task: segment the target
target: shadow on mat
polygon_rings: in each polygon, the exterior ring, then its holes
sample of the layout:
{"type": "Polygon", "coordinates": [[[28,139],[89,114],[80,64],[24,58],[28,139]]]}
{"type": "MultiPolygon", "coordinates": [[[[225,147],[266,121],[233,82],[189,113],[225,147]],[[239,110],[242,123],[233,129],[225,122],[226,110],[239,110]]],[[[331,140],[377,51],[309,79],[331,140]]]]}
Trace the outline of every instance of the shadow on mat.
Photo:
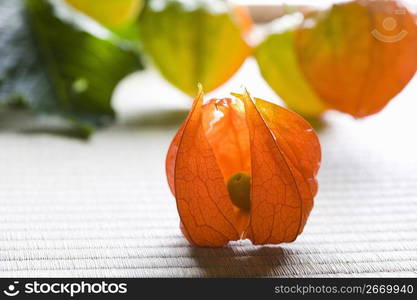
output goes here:
{"type": "Polygon", "coordinates": [[[247,251],[248,247],[244,247],[236,247],[212,248],[202,248],[194,247],[190,248],[190,254],[194,259],[200,269],[204,272],[201,276],[206,277],[257,277],[278,276],[283,275],[278,271],[285,263],[285,253],[282,247],[278,246],[251,246],[254,248],[247,251]]]}

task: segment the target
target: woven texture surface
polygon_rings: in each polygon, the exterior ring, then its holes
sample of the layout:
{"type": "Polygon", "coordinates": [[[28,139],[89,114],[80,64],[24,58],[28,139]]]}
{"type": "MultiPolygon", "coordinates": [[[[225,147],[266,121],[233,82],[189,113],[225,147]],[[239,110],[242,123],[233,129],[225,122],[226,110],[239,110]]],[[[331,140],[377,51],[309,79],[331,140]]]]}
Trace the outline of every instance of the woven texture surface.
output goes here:
{"type": "MultiPolygon", "coordinates": [[[[178,218],[174,199],[169,191],[165,180],[164,161],[166,150],[177,126],[176,119],[183,117],[182,104],[169,103],[177,110],[153,111],[159,105],[152,94],[163,85],[159,80],[140,75],[129,79],[137,90],[146,89],[146,93],[127,88],[119,93],[120,99],[154,103],[150,112],[139,115],[125,103],[116,105],[126,119],[115,126],[99,132],[88,142],[47,134],[31,134],[2,129],[0,136],[0,276],[95,276],[174,277],[226,276],[230,277],[279,276],[293,277],[314,276],[417,276],[417,153],[415,112],[416,108],[417,84],[416,80],[382,113],[374,117],[357,121],[337,113],[329,113],[326,117],[328,125],[320,133],[323,150],[323,161],[319,176],[320,190],[315,202],[315,207],[304,232],[294,243],[275,246],[256,247],[245,241],[220,249],[191,248],[178,229],[178,218]]],[[[270,92],[261,81],[250,81],[249,88],[254,95],[267,97],[270,92]]],[[[242,75],[223,89],[238,86],[247,79],[242,75]]],[[[165,90],[167,97],[178,97],[172,90],[165,90]]]]}

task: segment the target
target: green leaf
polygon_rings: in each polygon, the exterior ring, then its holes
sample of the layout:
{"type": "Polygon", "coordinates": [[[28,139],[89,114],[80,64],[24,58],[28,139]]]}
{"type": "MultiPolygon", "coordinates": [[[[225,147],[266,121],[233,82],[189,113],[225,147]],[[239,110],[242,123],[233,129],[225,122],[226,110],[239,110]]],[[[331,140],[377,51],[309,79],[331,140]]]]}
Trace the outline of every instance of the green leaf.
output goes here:
{"type": "Polygon", "coordinates": [[[75,26],[64,21],[56,16],[50,4],[44,0],[0,0],[0,9],[2,13],[0,17],[0,104],[8,104],[19,99],[29,108],[38,113],[56,114],[67,118],[74,126],[88,135],[94,126],[101,125],[114,118],[114,112],[110,103],[113,90],[118,82],[129,73],[142,67],[137,53],[122,48],[109,41],[100,39],[75,26]]]}
{"type": "Polygon", "coordinates": [[[298,14],[283,17],[286,18],[281,20],[291,25],[277,33],[269,35],[255,50],[255,56],[262,75],[267,82],[275,92],[279,95],[289,108],[308,118],[314,118],[320,115],[327,108],[314,91],[305,77],[299,65],[298,59],[296,54],[295,43],[296,30],[299,24],[298,14]]]}

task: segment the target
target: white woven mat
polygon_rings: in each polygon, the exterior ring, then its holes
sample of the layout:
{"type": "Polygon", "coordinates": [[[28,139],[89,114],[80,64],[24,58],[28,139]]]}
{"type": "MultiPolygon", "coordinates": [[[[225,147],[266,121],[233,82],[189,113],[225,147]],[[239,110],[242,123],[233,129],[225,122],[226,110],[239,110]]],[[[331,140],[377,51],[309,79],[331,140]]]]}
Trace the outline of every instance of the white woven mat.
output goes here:
{"type": "MultiPolygon", "coordinates": [[[[136,75],[122,85],[116,105],[125,119],[118,125],[97,133],[89,142],[46,134],[29,134],[2,128],[0,134],[0,276],[128,276],[132,277],[259,276],[417,276],[417,144],[416,139],[417,79],[382,113],[374,117],[357,121],[337,113],[327,114],[328,127],[320,133],[323,149],[323,162],[319,177],[320,188],[315,207],[304,232],[295,243],[276,246],[255,247],[245,241],[224,249],[206,249],[190,247],[179,231],[175,202],[167,187],[164,170],[165,152],[177,125],[161,126],[183,116],[183,112],[164,111],[157,114],[144,113],[139,117],[136,112],[150,106],[151,110],[162,105],[158,100],[169,102],[172,108],[181,108],[185,103],[180,96],[151,75],[136,75]]],[[[268,98],[275,97],[262,81],[248,78],[257,75],[253,65],[248,64],[236,79],[221,90],[224,91],[246,83],[254,95],[268,98]]]]}

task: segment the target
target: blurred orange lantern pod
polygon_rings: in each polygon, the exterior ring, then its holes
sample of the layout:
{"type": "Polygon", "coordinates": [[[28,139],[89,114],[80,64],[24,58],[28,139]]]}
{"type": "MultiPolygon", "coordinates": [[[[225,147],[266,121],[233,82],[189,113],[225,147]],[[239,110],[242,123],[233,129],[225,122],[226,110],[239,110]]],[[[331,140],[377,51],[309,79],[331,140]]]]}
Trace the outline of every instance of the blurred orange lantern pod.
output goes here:
{"type": "Polygon", "coordinates": [[[139,23],[140,37],[143,49],[166,80],[182,91],[189,95],[194,96],[197,92],[197,82],[201,82],[205,87],[207,91],[213,90],[227,81],[240,67],[252,50],[244,40],[244,36],[252,25],[248,14],[243,7],[233,8],[224,1],[214,0],[199,0],[195,1],[177,0],[162,1],[158,0],[149,0],[141,15],[139,23]]]}
{"type": "Polygon", "coordinates": [[[218,247],[239,239],[249,239],[255,244],[275,244],[294,241],[303,229],[313,205],[313,199],[317,192],[316,176],[320,165],[321,155],[320,145],[317,135],[308,123],[295,113],[276,105],[260,99],[253,100],[246,91],[243,95],[233,94],[235,98],[213,99],[204,105],[202,87],[194,101],[191,111],[174,138],[167,154],[166,167],[168,182],[172,192],[175,196],[183,233],[190,243],[200,246],[218,247]]]}
{"type": "Polygon", "coordinates": [[[352,2],[334,5],[330,11],[316,13],[307,17],[298,32],[295,40],[299,63],[307,79],[320,98],[330,107],[359,118],[376,113],[385,107],[387,103],[405,87],[417,70],[417,26],[416,21],[406,7],[402,6],[401,1],[371,0],[358,0],[352,2]]]}
{"type": "Polygon", "coordinates": [[[307,117],[319,116],[328,108],[339,110],[358,118],[374,114],[384,108],[390,100],[400,92],[412,78],[417,69],[417,23],[415,18],[406,7],[402,6],[400,1],[392,0],[357,0],[334,5],[330,9],[308,13],[304,18],[299,13],[281,18],[280,30],[268,36],[255,50],[255,56],[263,76],[268,83],[290,108],[307,117]]]}
{"type": "Polygon", "coordinates": [[[274,27],[279,29],[268,35],[254,50],[254,55],[257,61],[261,74],[270,86],[280,97],[290,109],[298,113],[308,119],[315,119],[323,113],[328,108],[313,89],[300,68],[294,42],[297,29],[303,20],[302,13],[294,13],[280,18],[273,23],[274,27]]]}

